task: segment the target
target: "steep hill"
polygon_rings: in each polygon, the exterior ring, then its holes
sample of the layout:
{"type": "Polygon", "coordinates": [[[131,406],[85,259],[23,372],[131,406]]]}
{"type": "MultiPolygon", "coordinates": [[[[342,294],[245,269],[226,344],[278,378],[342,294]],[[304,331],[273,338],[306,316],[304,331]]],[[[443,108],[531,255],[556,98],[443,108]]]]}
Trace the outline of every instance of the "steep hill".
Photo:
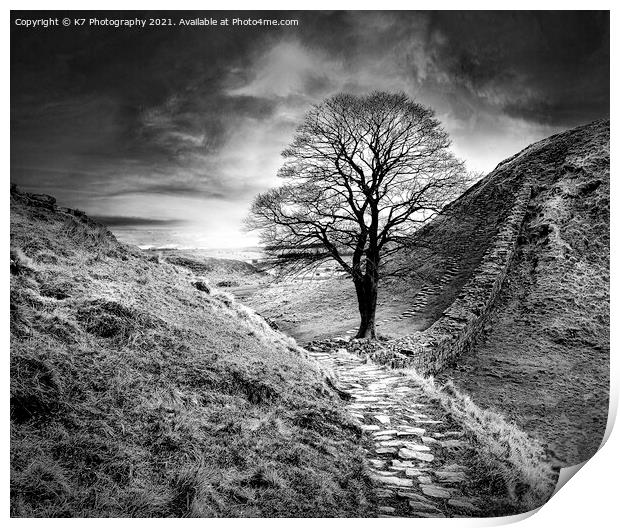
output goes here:
{"type": "Polygon", "coordinates": [[[11,514],[15,516],[362,516],[374,513],[363,460],[361,430],[346,416],[340,401],[314,363],[309,362],[294,342],[272,329],[260,318],[186,269],[117,242],[113,235],[78,211],[56,208],[53,198],[22,193],[12,187],[11,198],[11,514]]]}
{"type": "MultiPolygon", "coordinates": [[[[513,259],[501,291],[477,341],[442,378],[453,378],[457,387],[469,394],[480,404],[501,411],[526,431],[547,443],[561,465],[571,465],[584,461],[596,451],[602,439],[607,419],[609,380],[609,121],[599,121],[548,138],[527,148],[502,164],[454,204],[455,219],[430,227],[428,235],[434,242],[433,251],[442,259],[451,254],[462,262],[474,261],[488,247],[484,225],[491,234],[502,223],[510,197],[526,181],[532,186],[532,193],[513,259]],[[456,223],[463,217],[462,212],[481,221],[456,223]]],[[[453,296],[459,295],[459,289],[455,286],[453,296]]]]}

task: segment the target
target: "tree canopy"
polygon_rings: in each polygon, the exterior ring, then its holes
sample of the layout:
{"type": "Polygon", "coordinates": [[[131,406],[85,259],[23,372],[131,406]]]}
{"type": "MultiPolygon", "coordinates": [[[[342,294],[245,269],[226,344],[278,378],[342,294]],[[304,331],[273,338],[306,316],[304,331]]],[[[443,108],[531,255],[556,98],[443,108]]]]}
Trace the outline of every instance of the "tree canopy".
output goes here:
{"type": "Polygon", "coordinates": [[[280,265],[297,272],[309,269],[328,259],[334,259],[355,283],[363,324],[364,312],[369,312],[369,324],[361,325],[358,337],[374,336],[374,317],[377,283],[389,271],[385,265],[389,258],[410,240],[412,234],[437,214],[463,191],[467,179],[463,164],[451,152],[449,138],[432,111],[401,93],[375,92],[365,96],[338,94],[312,107],[297,130],[292,142],[282,153],[285,160],[277,175],[284,180],[284,184],[259,195],[254,200],[247,223],[251,229],[258,229],[266,249],[280,265]]]}

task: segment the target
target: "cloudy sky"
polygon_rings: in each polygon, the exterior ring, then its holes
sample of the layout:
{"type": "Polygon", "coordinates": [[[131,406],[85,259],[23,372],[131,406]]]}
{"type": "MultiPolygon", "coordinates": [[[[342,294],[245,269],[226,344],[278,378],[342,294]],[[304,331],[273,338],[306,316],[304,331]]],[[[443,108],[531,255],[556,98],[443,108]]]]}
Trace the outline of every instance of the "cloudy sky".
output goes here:
{"type": "MultiPolygon", "coordinates": [[[[251,246],[257,238],[241,231],[241,223],[255,194],[279,183],[275,174],[282,161],[280,155],[308,107],[337,92],[365,93],[374,90],[404,91],[434,109],[453,139],[453,148],[471,170],[489,172],[499,162],[534,141],[559,131],[609,115],[609,17],[607,13],[528,12],[278,12],[277,18],[299,19],[297,27],[92,28],[60,27],[28,29],[11,24],[11,181],[28,191],[55,195],[61,205],[79,208],[106,223],[123,240],[142,245],[208,247],[251,246]]],[[[166,18],[225,17],[273,18],[273,13],[219,13],[162,13],[166,18]]],[[[158,14],[89,12],[85,17],[148,18],[158,14]]],[[[12,19],[49,16],[77,18],[80,14],[58,12],[41,14],[12,12],[12,19]]]]}

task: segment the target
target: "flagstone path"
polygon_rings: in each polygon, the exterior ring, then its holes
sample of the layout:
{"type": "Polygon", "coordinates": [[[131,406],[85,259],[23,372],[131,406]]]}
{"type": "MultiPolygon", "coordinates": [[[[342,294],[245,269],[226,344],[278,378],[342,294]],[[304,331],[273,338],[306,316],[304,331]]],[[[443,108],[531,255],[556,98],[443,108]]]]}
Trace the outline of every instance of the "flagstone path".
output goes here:
{"type": "Polygon", "coordinates": [[[397,517],[467,517],[484,515],[481,501],[467,493],[469,486],[468,475],[470,468],[460,464],[469,457],[463,455],[472,448],[464,433],[416,384],[392,370],[365,360],[338,346],[336,341],[311,342],[306,348],[311,359],[318,361],[332,373],[339,388],[353,396],[346,406],[350,413],[370,436],[372,446],[366,453],[376,494],[380,501],[380,516],[397,517]]]}

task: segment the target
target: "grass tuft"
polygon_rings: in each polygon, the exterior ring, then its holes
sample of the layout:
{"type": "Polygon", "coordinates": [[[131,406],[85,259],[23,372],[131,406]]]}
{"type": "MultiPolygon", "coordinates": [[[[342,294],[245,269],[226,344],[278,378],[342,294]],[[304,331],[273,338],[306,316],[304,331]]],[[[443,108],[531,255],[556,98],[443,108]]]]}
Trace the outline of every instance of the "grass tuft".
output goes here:
{"type": "Polygon", "coordinates": [[[114,300],[104,299],[96,299],[83,303],[77,310],[77,320],[84,327],[86,331],[94,335],[108,339],[117,339],[121,341],[126,341],[137,328],[143,328],[150,323],[149,317],[145,314],[141,313],[137,310],[124,305],[114,300]]]}
{"type": "Polygon", "coordinates": [[[31,351],[29,353],[23,352],[12,355],[10,372],[12,381],[10,395],[10,411],[11,419],[18,423],[22,423],[35,417],[45,418],[59,408],[62,400],[62,385],[58,374],[45,359],[45,354],[37,354],[31,351]]]}

